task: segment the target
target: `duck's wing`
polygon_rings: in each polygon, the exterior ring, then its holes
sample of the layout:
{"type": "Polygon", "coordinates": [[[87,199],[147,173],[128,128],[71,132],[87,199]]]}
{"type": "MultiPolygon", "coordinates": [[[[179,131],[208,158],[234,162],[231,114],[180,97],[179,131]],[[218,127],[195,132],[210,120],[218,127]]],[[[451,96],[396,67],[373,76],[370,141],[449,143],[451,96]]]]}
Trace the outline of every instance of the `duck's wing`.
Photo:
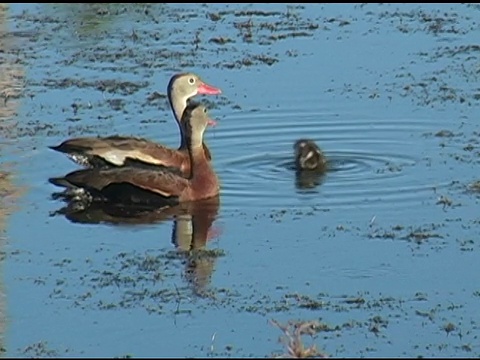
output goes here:
{"type": "Polygon", "coordinates": [[[84,137],[68,139],[57,146],[50,147],[51,149],[65,153],[76,162],[91,167],[97,167],[105,165],[118,166],[124,166],[127,159],[135,159],[149,164],[180,168],[188,159],[188,152],[171,148],[142,138],[121,136],[116,135],[107,137],[84,137]]]}

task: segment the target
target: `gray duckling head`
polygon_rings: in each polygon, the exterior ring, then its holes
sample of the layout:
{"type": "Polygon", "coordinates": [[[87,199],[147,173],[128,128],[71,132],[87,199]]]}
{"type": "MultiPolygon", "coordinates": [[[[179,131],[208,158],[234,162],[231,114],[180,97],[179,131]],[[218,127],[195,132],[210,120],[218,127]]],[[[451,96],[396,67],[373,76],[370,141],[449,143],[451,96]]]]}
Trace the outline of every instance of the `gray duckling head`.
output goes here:
{"type": "Polygon", "coordinates": [[[323,153],[313,140],[305,139],[300,139],[295,142],[294,147],[295,166],[297,171],[308,171],[323,172],[326,170],[327,162],[325,157],[323,153]]]}

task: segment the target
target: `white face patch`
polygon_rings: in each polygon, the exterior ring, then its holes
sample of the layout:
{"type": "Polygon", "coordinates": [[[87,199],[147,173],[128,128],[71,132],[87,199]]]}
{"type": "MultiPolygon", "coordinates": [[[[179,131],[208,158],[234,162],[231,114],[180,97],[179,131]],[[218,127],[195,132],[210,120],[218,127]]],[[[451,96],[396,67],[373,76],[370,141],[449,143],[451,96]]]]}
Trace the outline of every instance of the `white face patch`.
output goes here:
{"type": "Polygon", "coordinates": [[[308,160],[315,156],[316,152],[311,150],[306,154],[305,159],[306,162],[308,160]]]}

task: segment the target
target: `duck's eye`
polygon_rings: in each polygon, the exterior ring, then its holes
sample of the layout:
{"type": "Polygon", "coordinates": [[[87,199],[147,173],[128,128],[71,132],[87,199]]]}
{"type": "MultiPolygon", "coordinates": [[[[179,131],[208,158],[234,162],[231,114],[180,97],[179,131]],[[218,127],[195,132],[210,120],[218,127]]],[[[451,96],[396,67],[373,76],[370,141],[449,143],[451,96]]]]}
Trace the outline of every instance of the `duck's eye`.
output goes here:
{"type": "Polygon", "coordinates": [[[207,113],[207,109],[205,108],[203,108],[203,112],[206,113],[207,113]]]}
{"type": "Polygon", "coordinates": [[[188,81],[189,83],[189,84],[193,85],[195,82],[195,80],[192,76],[191,79],[190,77],[188,81]]]}

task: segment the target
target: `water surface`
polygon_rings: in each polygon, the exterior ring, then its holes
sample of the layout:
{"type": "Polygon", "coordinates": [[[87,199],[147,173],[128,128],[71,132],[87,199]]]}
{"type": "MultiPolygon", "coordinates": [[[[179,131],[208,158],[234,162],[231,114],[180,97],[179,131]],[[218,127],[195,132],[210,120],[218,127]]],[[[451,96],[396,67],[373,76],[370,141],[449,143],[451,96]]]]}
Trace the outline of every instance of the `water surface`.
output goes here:
{"type": "Polygon", "coordinates": [[[478,193],[471,190],[479,163],[478,7],[474,5],[324,4],[190,4],[124,5],[18,4],[1,7],[0,42],[2,59],[0,133],[3,250],[2,344],[5,356],[138,356],[267,356],[286,352],[286,347],[277,341],[283,332],[268,321],[320,321],[315,337],[303,339],[331,357],[478,356],[476,340],[478,301],[478,193]],[[73,136],[127,134],[146,137],[176,147],[179,133],[163,95],[171,74],[187,70],[197,72],[205,81],[224,90],[220,97],[200,97],[220,124],[205,134],[222,187],[218,202],[132,216],[102,206],[66,216],[56,212],[66,204],[50,196],[56,190],[46,179],[77,169],[74,163],[47,148],[73,136]],[[293,144],[299,138],[312,138],[322,149],[332,165],[325,176],[302,184],[292,168],[293,144]]]}

